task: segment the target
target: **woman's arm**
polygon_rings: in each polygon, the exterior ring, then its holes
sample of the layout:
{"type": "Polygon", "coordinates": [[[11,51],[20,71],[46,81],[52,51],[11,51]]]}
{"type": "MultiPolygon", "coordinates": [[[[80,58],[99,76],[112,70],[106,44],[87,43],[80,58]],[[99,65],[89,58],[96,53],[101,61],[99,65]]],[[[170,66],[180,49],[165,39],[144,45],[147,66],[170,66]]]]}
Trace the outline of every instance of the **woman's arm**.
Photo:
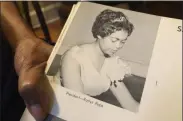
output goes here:
{"type": "Polygon", "coordinates": [[[120,82],[116,81],[116,84],[111,86],[110,88],[113,93],[119,102],[124,108],[134,112],[137,112],[138,111],[139,103],[135,100],[134,99],[131,95],[127,88],[123,82],[120,82]]]}
{"type": "Polygon", "coordinates": [[[119,81],[117,80],[122,79],[124,79],[126,77],[131,76],[131,69],[128,63],[123,60],[119,58],[117,58],[117,62],[113,62],[116,63],[116,67],[115,67],[113,72],[112,70],[112,75],[114,75],[110,77],[112,77],[111,80],[116,80],[114,84],[111,87],[111,89],[113,93],[116,97],[119,102],[124,108],[134,112],[138,111],[139,103],[135,101],[129,91],[126,86],[122,81],[123,80],[119,81]]]}
{"type": "Polygon", "coordinates": [[[124,77],[131,75],[131,70],[129,64],[123,60],[118,57],[112,62],[111,62],[112,64],[110,65],[112,65],[108,74],[109,77],[111,81],[115,80],[112,84],[110,88],[113,93],[121,105],[122,106],[126,109],[130,110],[131,111],[135,112],[137,111],[139,106],[138,102],[135,101],[131,95],[129,91],[125,85],[122,81],[124,78],[124,77]],[[121,79],[122,79],[121,81],[117,81],[121,79]]]}
{"type": "Polygon", "coordinates": [[[83,85],[81,79],[80,66],[76,59],[75,60],[72,56],[72,49],[67,52],[66,53],[63,57],[61,63],[61,74],[63,81],[64,88],[65,86],[66,88],[74,90],[74,91],[83,92],[83,85]]]}
{"type": "Polygon", "coordinates": [[[16,7],[13,3],[14,2],[1,2],[1,10],[0,14],[1,18],[1,23],[0,23],[4,34],[11,45],[11,47],[15,50],[19,44],[23,41],[27,40],[28,41],[32,44],[38,43],[37,39],[35,35],[31,30],[28,25],[24,22],[24,20],[20,15],[16,7]]]}
{"type": "MultiPolygon", "coordinates": [[[[43,120],[47,115],[50,111],[52,107],[53,95],[53,91],[45,74],[44,75],[44,71],[46,64],[46,62],[51,52],[52,48],[51,46],[43,42],[43,40],[38,39],[31,30],[25,23],[23,19],[21,17],[17,9],[13,3],[14,2],[0,2],[1,9],[0,14],[1,19],[0,26],[2,30],[2,31],[5,35],[7,40],[10,44],[15,53],[14,62],[16,71],[19,77],[18,86],[18,90],[24,101],[28,109],[33,116],[36,120],[37,121],[43,121],[43,120]]],[[[6,55],[6,52],[2,53],[6,55]]]]}

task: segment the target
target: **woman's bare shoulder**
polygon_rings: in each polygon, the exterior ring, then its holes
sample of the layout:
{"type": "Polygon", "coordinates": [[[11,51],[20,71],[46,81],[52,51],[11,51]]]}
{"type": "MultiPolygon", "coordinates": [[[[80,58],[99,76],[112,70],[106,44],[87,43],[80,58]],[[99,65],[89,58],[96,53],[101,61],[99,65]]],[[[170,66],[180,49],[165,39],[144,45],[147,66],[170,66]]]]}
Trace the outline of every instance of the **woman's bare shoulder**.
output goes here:
{"type": "Polygon", "coordinates": [[[91,47],[91,44],[81,44],[83,45],[78,45],[78,46],[81,50],[85,51],[91,47]]]}
{"type": "Polygon", "coordinates": [[[87,48],[86,45],[77,45],[75,46],[74,46],[67,50],[63,55],[61,60],[64,61],[71,61],[78,60],[76,59],[82,57],[83,54],[86,48],[87,48]]]}
{"type": "Polygon", "coordinates": [[[75,60],[75,56],[78,52],[78,50],[79,50],[77,46],[74,46],[69,49],[62,55],[61,60],[62,64],[63,62],[66,63],[70,63],[70,61],[74,61],[75,60]]]}
{"type": "Polygon", "coordinates": [[[81,45],[76,45],[72,47],[65,52],[62,57],[62,61],[63,59],[66,60],[72,60],[70,59],[75,60],[73,59],[77,60],[77,59],[85,57],[86,54],[85,53],[89,52],[87,50],[89,49],[90,45],[91,44],[83,44],[81,45]]]}
{"type": "Polygon", "coordinates": [[[80,54],[86,50],[87,50],[87,48],[91,45],[87,44],[84,44],[80,45],[76,45],[72,47],[69,49],[67,49],[69,50],[64,53],[68,54],[75,53],[77,54],[80,54]]]}
{"type": "Polygon", "coordinates": [[[78,46],[74,46],[72,47],[66,51],[63,55],[63,57],[73,57],[74,54],[79,54],[80,50],[80,47],[78,46]]]}

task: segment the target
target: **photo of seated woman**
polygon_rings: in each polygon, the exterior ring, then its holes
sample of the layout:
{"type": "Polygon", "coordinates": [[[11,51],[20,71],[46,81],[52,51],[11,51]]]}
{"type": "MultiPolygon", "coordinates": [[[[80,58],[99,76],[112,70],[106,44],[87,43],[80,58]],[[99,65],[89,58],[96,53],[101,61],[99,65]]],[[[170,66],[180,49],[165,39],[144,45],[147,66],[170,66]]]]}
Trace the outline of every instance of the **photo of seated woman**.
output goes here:
{"type": "Polygon", "coordinates": [[[139,106],[144,85],[145,81],[145,77],[141,77],[133,74],[130,64],[119,56],[116,53],[123,48],[131,35],[133,35],[133,31],[136,29],[134,25],[123,12],[109,9],[104,9],[95,16],[95,20],[92,24],[91,30],[90,31],[93,37],[94,42],[83,42],[83,44],[76,44],[68,49],[63,53],[60,62],[59,71],[60,84],[64,87],[84,94],[94,98],[108,103],[118,107],[126,109],[133,112],[138,112],[139,106]]]}

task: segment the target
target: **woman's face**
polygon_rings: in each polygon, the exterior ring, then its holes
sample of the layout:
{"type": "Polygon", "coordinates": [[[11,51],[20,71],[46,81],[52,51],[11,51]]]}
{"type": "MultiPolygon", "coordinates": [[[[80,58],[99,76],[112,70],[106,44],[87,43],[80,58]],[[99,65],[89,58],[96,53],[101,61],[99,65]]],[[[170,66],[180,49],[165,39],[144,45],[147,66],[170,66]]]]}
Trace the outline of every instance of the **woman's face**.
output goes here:
{"type": "Polygon", "coordinates": [[[100,48],[105,55],[112,56],[120,49],[122,48],[126,41],[128,36],[128,33],[126,31],[122,30],[121,31],[117,31],[108,36],[107,36],[103,38],[99,36],[98,35],[100,48]]]}

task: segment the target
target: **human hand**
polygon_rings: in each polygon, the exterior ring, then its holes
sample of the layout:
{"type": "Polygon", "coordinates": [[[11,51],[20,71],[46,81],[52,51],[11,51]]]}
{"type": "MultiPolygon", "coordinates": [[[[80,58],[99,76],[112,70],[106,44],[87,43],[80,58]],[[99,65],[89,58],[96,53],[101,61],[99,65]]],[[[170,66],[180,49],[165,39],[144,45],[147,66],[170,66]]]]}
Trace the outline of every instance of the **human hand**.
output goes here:
{"type": "Polygon", "coordinates": [[[37,120],[35,121],[43,121],[49,112],[52,106],[53,97],[53,91],[46,76],[44,72],[45,70],[47,60],[52,50],[52,46],[49,45],[45,43],[42,40],[35,38],[34,39],[24,40],[19,43],[15,51],[15,55],[14,59],[15,61],[15,67],[16,71],[19,76],[19,80],[18,84],[19,92],[32,116],[37,120]]]}

